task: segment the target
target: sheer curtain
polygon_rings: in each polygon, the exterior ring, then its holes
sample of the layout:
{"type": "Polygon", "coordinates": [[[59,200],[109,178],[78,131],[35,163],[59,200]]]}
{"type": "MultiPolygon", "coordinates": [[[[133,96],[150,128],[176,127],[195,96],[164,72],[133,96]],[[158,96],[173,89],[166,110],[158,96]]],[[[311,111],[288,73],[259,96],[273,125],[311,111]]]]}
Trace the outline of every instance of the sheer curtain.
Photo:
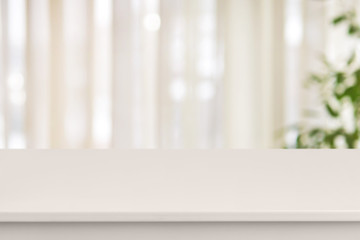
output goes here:
{"type": "Polygon", "coordinates": [[[326,27],[329,19],[339,12],[338,1],[290,0],[84,0],[1,0],[0,73],[0,148],[262,148],[282,146],[282,140],[278,133],[285,126],[301,120],[303,107],[316,104],[316,94],[303,91],[301,85],[306,73],[316,67],[317,51],[335,52],[338,34],[326,27]]]}

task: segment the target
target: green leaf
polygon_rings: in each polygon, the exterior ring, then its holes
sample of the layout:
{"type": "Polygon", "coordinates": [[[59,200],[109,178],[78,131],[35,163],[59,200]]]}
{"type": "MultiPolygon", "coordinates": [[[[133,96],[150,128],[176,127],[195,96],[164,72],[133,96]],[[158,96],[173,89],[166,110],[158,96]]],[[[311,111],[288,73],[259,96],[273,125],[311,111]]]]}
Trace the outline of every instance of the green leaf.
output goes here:
{"type": "Polygon", "coordinates": [[[318,75],[314,74],[313,73],[310,77],[310,79],[314,82],[320,83],[323,82],[323,78],[318,75]]]}
{"type": "Polygon", "coordinates": [[[326,135],[324,139],[324,141],[328,144],[330,148],[336,148],[335,141],[335,139],[339,136],[344,135],[345,131],[341,128],[338,129],[334,130],[326,135]]]}
{"type": "Polygon", "coordinates": [[[312,137],[317,137],[325,132],[321,129],[319,128],[315,128],[313,129],[309,132],[309,136],[312,137]]]}
{"type": "Polygon", "coordinates": [[[353,103],[356,102],[359,96],[358,95],[358,91],[356,86],[352,86],[352,87],[347,88],[344,92],[343,94],[339,95],[339,99],[341,99],[345,97],[349,97],[353,103]]]}
{"type": "Polygon", "coordinates": [[[358,26],[354,24],[350,24],[350,25],[348,29],[348,33],[349,35],[353,35],[359,32],[359,26],[358,26]]]}
{"type": "MultiPolygon", "coordinates": [[[[343,60],[344,68],[340,70],[327,61],[325,54],[320,58],[324,64],[324,72],[312,74],[308,77],[308,82],[317,83],[318,87],[321,92],[320,96],[323,102],[323,106],[329,117],[333,118],[333,120],[339,120],[341,114],[344,107],[345,100],[352,105],[354,114],[353,115],[355,128],[354,132],[350,133],[345,130],[343,125],[340,125],[338,129],[317,127],[308,129],[309,125],[298,129],[298,135],[296,141],[296,148],[336,148],[336,141],[339,136],[343,137],[346,142],[348,148],[356,148],[360,139],[360,67],[356,65],[359,57],[355,50],[349,54],[348,59],[343,60]],[[331,100],[338,101],[337,105],[331,100]]],[[[356,37],[360,40],[360,25],[357,21],[356,12],[354,10],[343,13],[332,20],[333,25],[344,24],[348,32],[343,33],[348,37],[356,37]]],[[[309,114],[306,116],[313,116],[309,114]]]]}
{"type": "Polygon", "coordinates": [[[348,146],[348,148],[356,148],[356,144],[358,137],[358,131],[353,132],[355,133],[347,134],[345,135],[345,139],[348,146]]]}
{"type": "Polygon", "coordinates": [[[345,74],[342,72],[337,72],[335,76],[336,80],[337,83],[341,83],[344,82],[345,78],[345,74]]]}
{"type": "Polygon", "coordinates": [[[356,84],[360,87],[360,69],[357,69],[353,74],[356,80],[356,84]]]}
{"type": "Polygon", "coordinates": [[[333,19],[332,23],[335,25],[336,25],[342,22],[347,19],[347,15],[345,14],[341,14],[343,15],[337,16],[337,17],[333,19]]]}
{"type": "Polygon", "coordinates": [[[356,57],[356,52],[354,51],[349,58],[347,62],[347,65],[351,65],[354,61],[356,57]]]}
{"type": "Polygon", "coordinates": [[[339,94],[340,93],[335,93],[335,96],[338,101],[340,101],[344,96],[344,94],[343,93],[339,94]]]}
{"type": "Polygon", "coordinates": [[[301,139],[302,136],[300,135],[298,135],[296,141],[296,148],[303,148],[303,145],[301,139]]]}
{"type": "Polygon", "coordinates": [[[338,117],[339,115],[339,113],[332,108],[327,102],[325,105],[325,106],[328,113],[333,117],[338,117]]]}

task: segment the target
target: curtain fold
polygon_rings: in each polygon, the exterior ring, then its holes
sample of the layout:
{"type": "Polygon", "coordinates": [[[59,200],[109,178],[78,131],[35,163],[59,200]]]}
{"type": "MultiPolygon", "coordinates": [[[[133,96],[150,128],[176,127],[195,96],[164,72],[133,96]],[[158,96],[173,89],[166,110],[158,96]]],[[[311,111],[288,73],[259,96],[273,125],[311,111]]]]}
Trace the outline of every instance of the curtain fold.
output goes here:
{"type": "MultiPolygon", "coordinates": [[[[285,127],[306,120],[303,115],[304,109],[320,106],[315,90],[304,90],[302,83],[309,72],[319,69],[318,52],[325,52],[335,59],[346,50],[338,47],[346,41],[339,37],[342,33],[329,27],[329,21],[335,15],[359,2],[355,0],[345,6],[339,1],[284,0],[96,0],[0,0],[0,13],[0,148],[238,148],[259,148],[282,147],[286,142],[290,143],[295,140],[280,133],[285,127]]],[[[310,124],[321,124],[327,121],[324,116],[310,124]]]]}

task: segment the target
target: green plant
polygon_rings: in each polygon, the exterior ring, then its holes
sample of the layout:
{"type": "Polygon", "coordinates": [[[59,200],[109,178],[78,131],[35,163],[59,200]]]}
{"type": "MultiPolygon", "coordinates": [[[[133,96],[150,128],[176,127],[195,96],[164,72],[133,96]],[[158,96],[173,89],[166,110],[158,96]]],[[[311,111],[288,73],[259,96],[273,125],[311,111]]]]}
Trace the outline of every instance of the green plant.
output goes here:
{"type": "MultiPolygon", "coordinates": [[[[333,127],[308,127],[298,125],[296,128],[297,136],[295,148],[335,148],[340,147],[338,143],[340,138],[347,148],[357,148],[360,138],[360,66],[357,62],[357,56],[355,48],[341,68],[336,67],[324,57],[323,61],[325,72],[310,75],[310,83],[315,84],[320,90],[321,101],[329,117],[329,121],[335,123],[333,127]],[[347,120],[352,117],[347,125],[344,121],[344,112],[351,111],[350,118],[348,113],[347,120]]],[[[360,26],[356,19],[356,11],[349,11],[331,20],[333,25],[346,25],[347,29],[347,35],[360,41],[360,26]]]]}

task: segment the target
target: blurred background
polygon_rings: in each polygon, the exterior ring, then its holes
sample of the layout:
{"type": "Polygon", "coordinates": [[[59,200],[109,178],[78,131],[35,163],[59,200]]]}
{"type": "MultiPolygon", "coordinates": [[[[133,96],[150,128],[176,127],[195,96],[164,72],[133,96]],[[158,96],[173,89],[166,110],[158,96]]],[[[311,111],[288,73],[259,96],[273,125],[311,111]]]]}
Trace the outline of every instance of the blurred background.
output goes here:
{"type": "Polygon", "coordinates": [[[312,127],[332,125],[317,87],[306,87],[306,80],[311,72],[324,71],[321,59],[325,55],[332,64],[341,66],[352,51],[359,52],[360,48],[357,39],[348,38],[346,25],[335,26],[330,22],[340,14],[360,8],[360,0],[82,0],[0,0],[0,148],[265,148],[296,147],[300,129],[290,127],[300,124],[312,127]]]}

